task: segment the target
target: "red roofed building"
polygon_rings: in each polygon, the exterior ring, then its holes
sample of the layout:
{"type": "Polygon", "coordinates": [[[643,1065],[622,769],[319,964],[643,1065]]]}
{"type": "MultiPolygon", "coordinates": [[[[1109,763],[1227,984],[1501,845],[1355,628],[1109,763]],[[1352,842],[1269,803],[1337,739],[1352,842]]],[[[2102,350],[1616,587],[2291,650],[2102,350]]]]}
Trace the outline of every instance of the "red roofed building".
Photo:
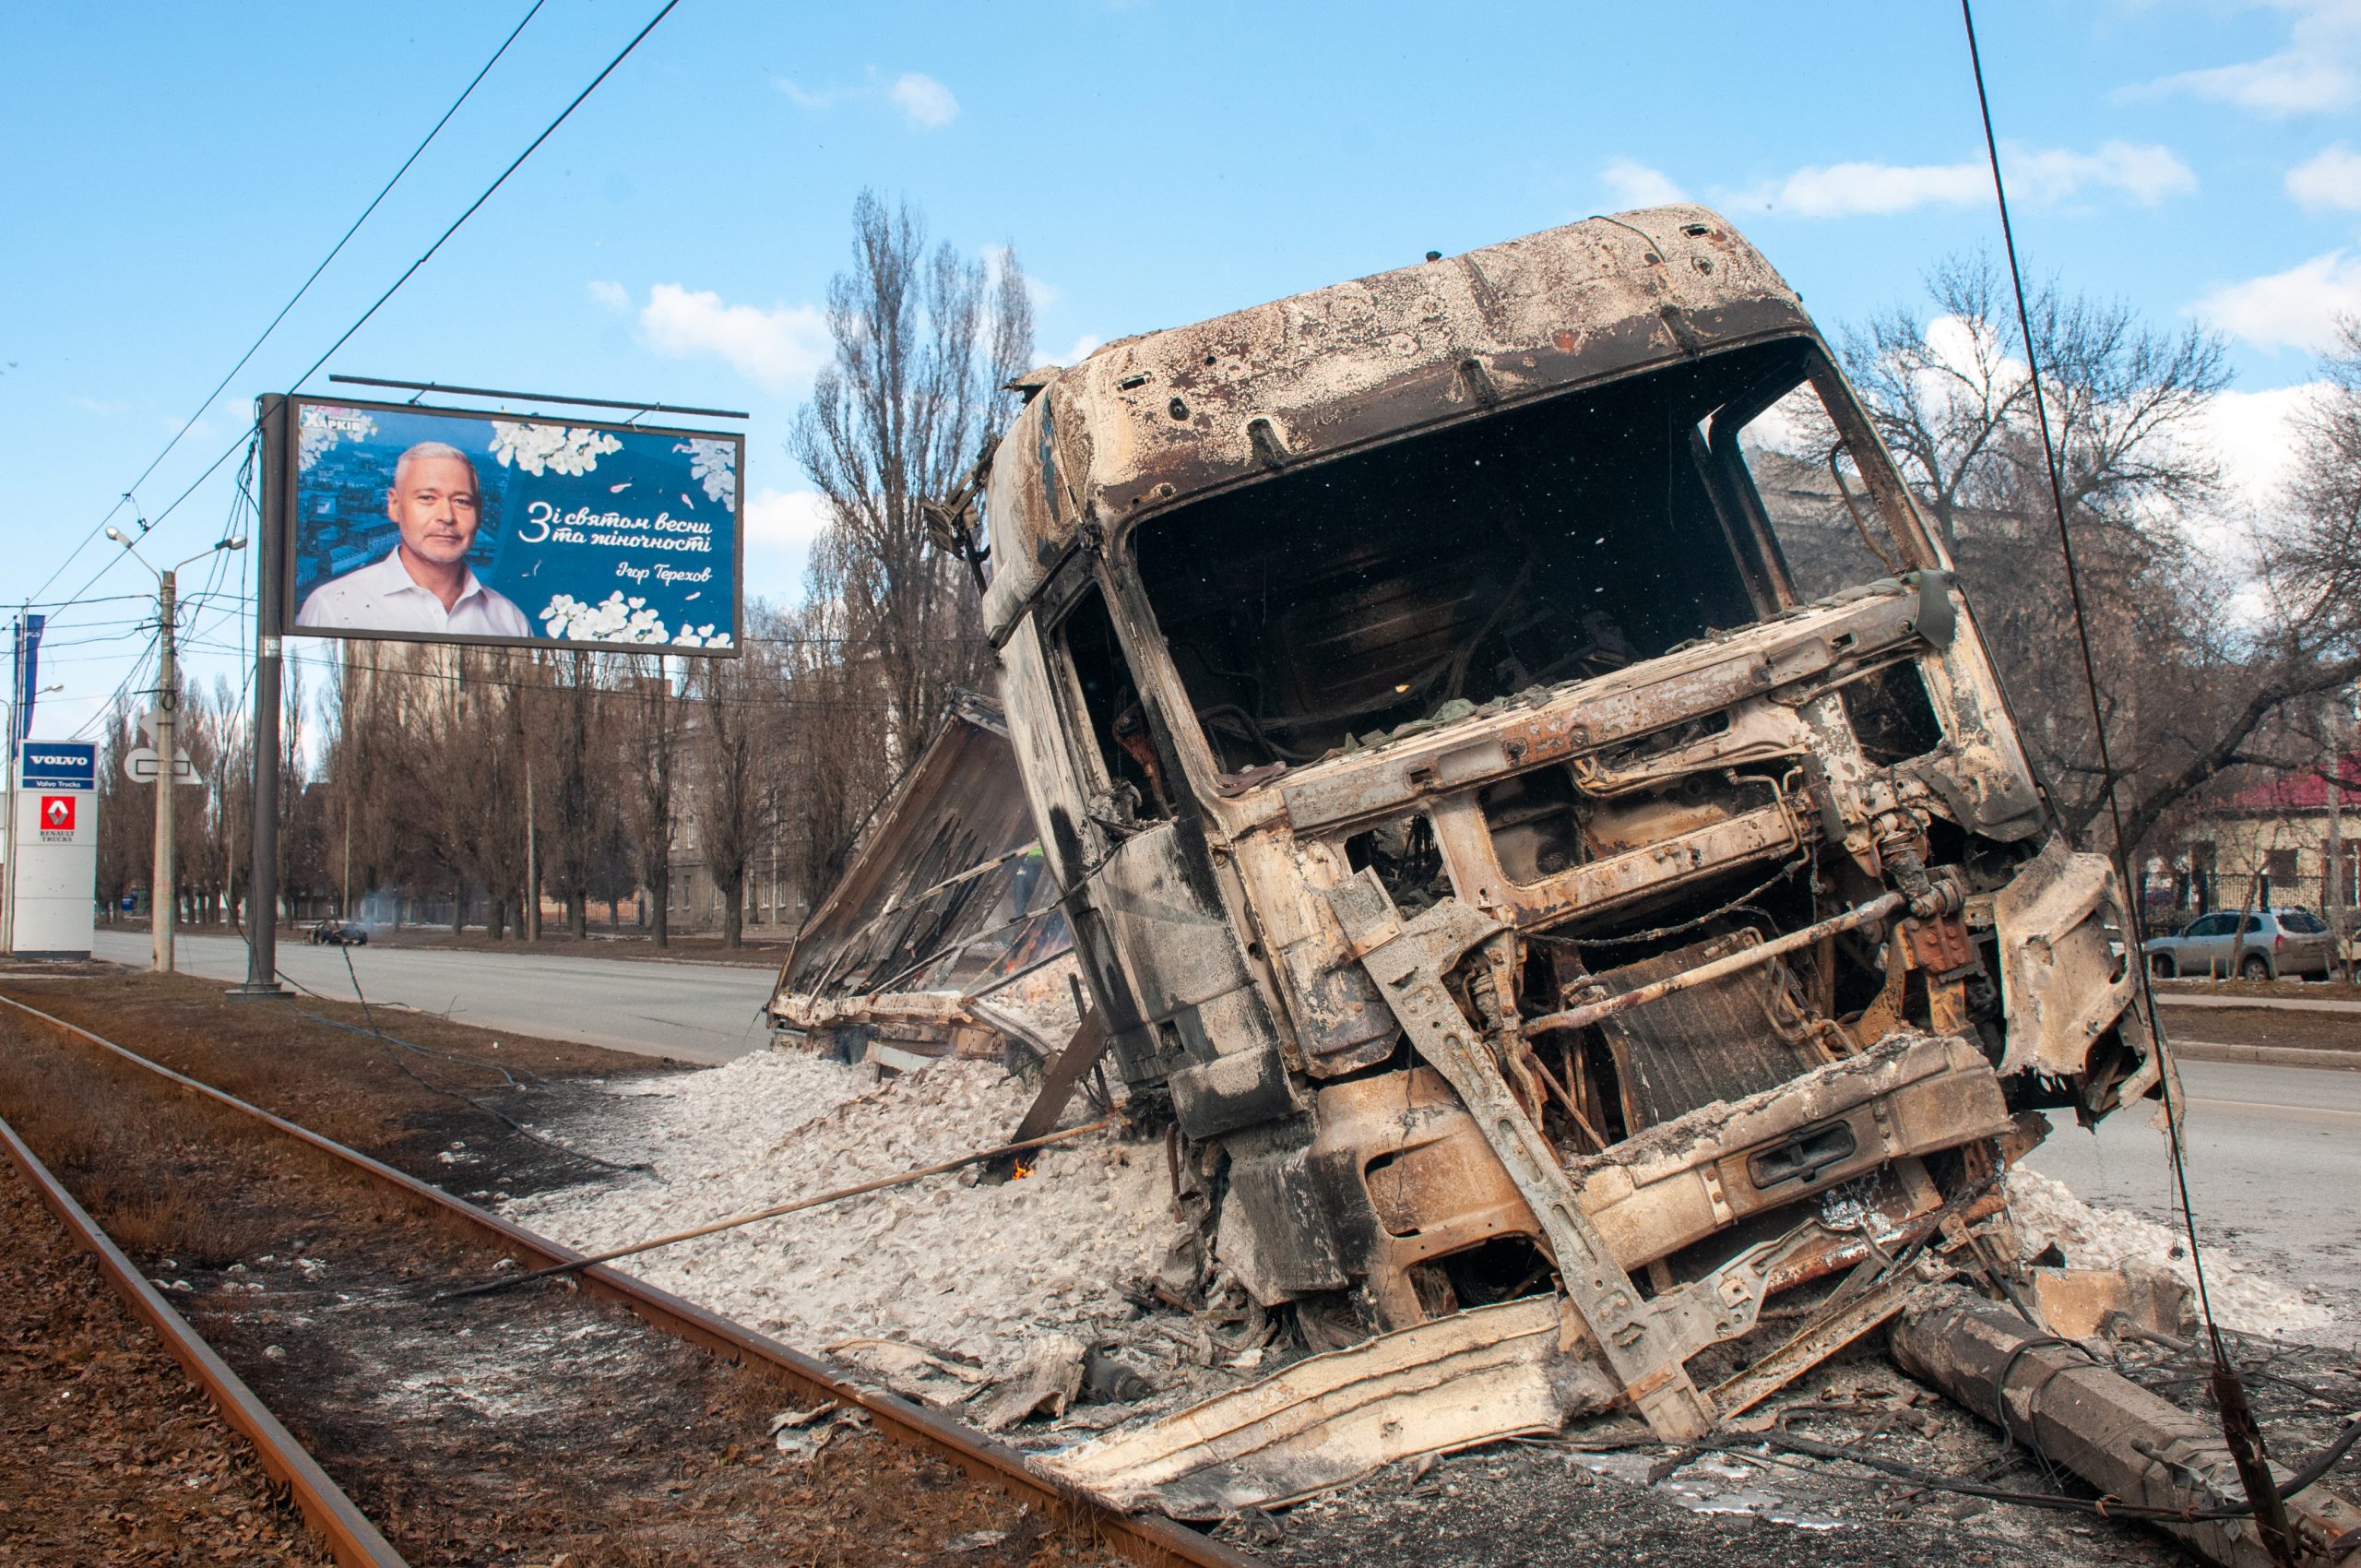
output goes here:
{"type": "Polygon", "coordinates": [[[2206,811],[2185,854],[2168,870],[2152,860],[2151,884],[2165,879],[2188,892],[2189,903],[2205,908],[2253,905],[2298,905],[2325,911],[2331,888],[2326,885],[2332,837],[2343,853],[2343,899],[2350,911],[2361,861],[2361,751],[2343,760],[2340,811],[2331,814],[2331,783],[2319,769],[2295,772],[2241,790],[2206,811]]]}

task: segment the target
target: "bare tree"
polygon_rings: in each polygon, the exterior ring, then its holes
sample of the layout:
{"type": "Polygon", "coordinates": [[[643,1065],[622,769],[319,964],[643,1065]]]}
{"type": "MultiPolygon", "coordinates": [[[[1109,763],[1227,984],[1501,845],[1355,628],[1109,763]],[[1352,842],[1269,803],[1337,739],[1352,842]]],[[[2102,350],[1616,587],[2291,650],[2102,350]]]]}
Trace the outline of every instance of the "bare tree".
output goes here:
{"type": "Polygon", "coordinates": [[[699,842],[721,898],[723,945],[732,949],[742,946],[747,870],[762,824],[763,787],[757,761],[763,749],[767,664],[757,645],[749,645],[739,659],[700,659],[692,665],[689,690],[699,705],[704,731],[703,765],[697,771],[696,809],[699,842]]]}
{"type": "Polygon", "coordinates": [[[973,683],[985,658],[975,599],[962,566],[931,549],[919,504],[947,498],[996,439],[1014,402],[1001,388],[1030,366],[1033,319],[1025,281],[1012,249],[1001,250],[997,276],[945,242],[929,249],[923,220],[906,202],[893,211],[872,192],[863,191],[854,205],[853,266],[831,280],[826,315],[835,351],[795,424],[790,448],[829,505],[830,523],[813,552],[809,598],[840,604],[850,642],[845,657],[872,656],[893,721],[889,742],[896,765],[931,735],[951,686],[973,683]]]}
{"type": "Polygon", "coordinates": [[[658,947],[669,946],[671,860],[680,738],[679,703],[666,657],[659,655],[629,659],[631,759],[635,766],[635,789],[630,792],[630,826],[639,878],[648,896],[652,940],[658,947]]]}
{"type": "Polygon", "coordinates": [[[555,696],[553,822],[556,851],[552,880],[566,907],[569,930],[576,941],[587,938],[587,908],[607,825],[607,775],[594,761],[594,740],[599,725],[596,700],[599,686],[598,656],[586,651],[567,652],[555,696]]]}

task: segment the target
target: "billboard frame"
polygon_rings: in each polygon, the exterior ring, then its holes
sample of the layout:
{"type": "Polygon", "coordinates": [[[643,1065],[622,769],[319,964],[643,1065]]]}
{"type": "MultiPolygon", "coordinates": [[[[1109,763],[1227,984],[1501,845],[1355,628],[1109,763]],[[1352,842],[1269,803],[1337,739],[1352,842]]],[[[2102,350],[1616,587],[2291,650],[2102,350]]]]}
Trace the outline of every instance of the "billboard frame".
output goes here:
{"type": "Polygon", "coordinates": [[[731,643],[726,647],[531,636],[520,638],[478,634],[452,634],[393,630],[324,630],[295,625],[300,441],[293,437],[303,406],[319,406],[405,415],[437,415],[485,422],[496,419],[553,422],[528,411],[475,410],[417,403],[362,399],[318,394],[290,394],[284,400],[284,420],[276,441],[267,440],[261,514],[279,546],[277,623],[260,628],[266,637],[307,637],[327,642],[377,641],[694,658],[737,658],[746,635],[743,571],[746,527],[745,434],[742,431],[655,425],[643,422],[564,419],[570,427],[634,435],[730,441],[736,448],[737,492],[733,506],[731,572],[731,643]]]}

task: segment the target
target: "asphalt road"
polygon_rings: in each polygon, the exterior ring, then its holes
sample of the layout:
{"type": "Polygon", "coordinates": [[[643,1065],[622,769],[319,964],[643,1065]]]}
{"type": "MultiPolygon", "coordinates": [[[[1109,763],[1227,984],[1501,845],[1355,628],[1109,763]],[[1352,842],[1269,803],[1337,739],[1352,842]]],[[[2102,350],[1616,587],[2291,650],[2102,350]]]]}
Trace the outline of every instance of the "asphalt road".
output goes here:
{"type": "MultiPolygon", "coordinates": [[[[2361,1339],[2361,1216],[2352,1198],[2361,1188],[2361,1073],[2183,1061],[2179,1069],[2185,1094],[2188,1176],[2201,1243],[2228,1243],[2240,1256],[2317,1289],[2339,1315],[2329,1337],[2341,1344],[2361,1339]]],[[[2111,1115],[2094,1133],[2082,1130],[2068,1112],[2048,1112],[2056,1130],[2025,1161],[2031,1168],[2065,1182],[2088,1202],[2124,1208],[2177,1227],[2166,1138],[2151,1125],[2151,1107],[2111,1115]]]]}
{"type": "MultiPolygon", "coordinates": [[[[772,977],[767,969],[706,964],[362,946],[346,949],[367,998],[432,1011],[477,1027],[573,1040],[697,1063],[718,1063],[765,1045],[768,1038],[756,1015],[770,994],[772,977]]],[[[354,991],[338,949],[281,940],[277,956],[283,975],[332,999],[351,1000],[354,991]]],[[[175,943],[176,964],[183,971],[232,982],[244,980],[246,946],[235,937],[183,935],[175,943]]],[[[138,968],[149,961],[147,932],[100,931],[95,956],[138,968]]]]}

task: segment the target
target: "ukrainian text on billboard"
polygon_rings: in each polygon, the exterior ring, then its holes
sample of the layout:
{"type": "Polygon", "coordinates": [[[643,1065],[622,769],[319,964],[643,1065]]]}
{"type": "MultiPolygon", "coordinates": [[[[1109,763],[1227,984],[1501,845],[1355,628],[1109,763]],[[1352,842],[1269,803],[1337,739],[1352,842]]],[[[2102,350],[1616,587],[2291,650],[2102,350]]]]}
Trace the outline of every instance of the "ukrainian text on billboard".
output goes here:
{"type": "Polygon", "coordinates": [[[290,634],[615,647],[688,652],[734,652],[739,636],[740,436],[397,406],[302,399],[295,401],[290,634]]]}

